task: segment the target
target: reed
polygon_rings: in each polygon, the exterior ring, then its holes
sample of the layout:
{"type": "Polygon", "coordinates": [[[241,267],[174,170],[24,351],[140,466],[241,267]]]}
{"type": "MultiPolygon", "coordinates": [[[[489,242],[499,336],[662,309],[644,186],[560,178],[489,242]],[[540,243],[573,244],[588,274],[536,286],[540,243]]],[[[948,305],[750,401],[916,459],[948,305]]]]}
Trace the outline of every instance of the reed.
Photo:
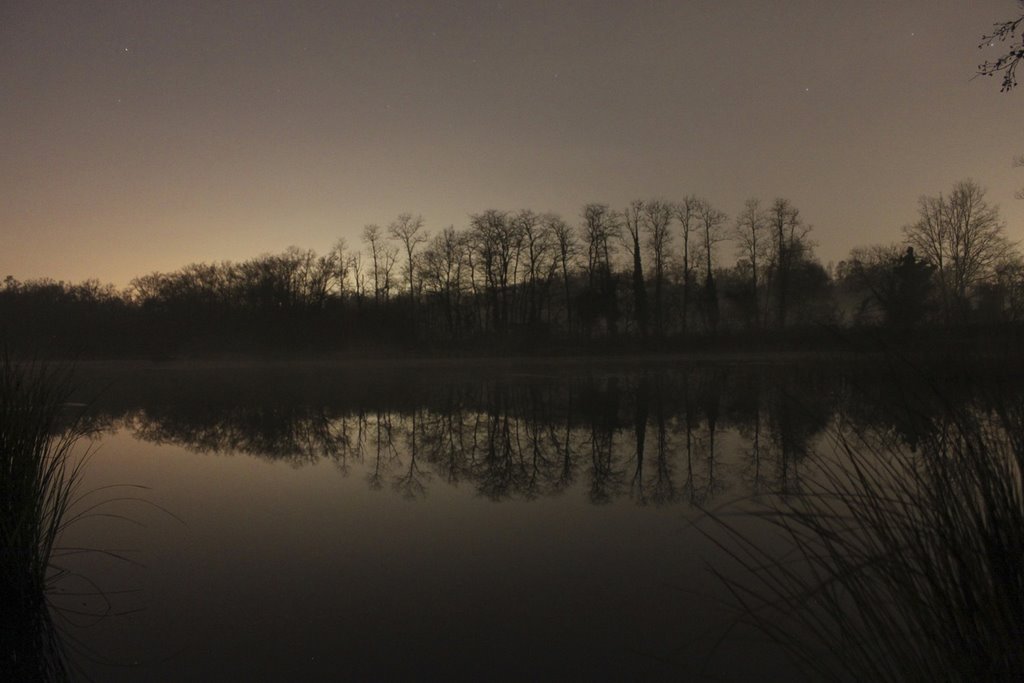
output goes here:
{"type": "Polygon", "coordinates": [[[55,546],[79,487],[85,456],[79,457],[74,448],[82,432],[78,421],[66,419],[65,410],[71,389],[69,371],[35,363],[19,364],[4,355],[0,364],[0,602],[3,614],[0,620],[4,652],[4,673],[14,680],[52,680],[62,678],[63,665],[46,602],[46,590],[62,573],[50,563],[55,546]]]}
{"type": "Polygon", "coordinates": [[[711,569],[730,591],[739,622],[750,624],[782,647],[812,680],[873,681],[1024,681],[1024,405],[1002,397],[992,403],[945,404],[937,417],[917,417],[922,437],[914,450],[890,434],[836,427],[830,452],[816,456],[815,473],[800,493],[759,503],[740,520],[728,514],[709,513],[706,534],[730,555],[731,561],[711,569]]]}

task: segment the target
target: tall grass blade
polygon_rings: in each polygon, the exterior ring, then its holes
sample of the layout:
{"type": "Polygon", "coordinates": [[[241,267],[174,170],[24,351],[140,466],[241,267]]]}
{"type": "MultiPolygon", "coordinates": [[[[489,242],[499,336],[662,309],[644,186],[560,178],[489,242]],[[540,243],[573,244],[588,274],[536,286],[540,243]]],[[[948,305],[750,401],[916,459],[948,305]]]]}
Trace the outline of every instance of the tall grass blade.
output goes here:
{"type": "Polygon", "coordinates": [[[82,432],[77,420],[68,420],[64,411],[71,390],[69,371],[32,363],[16,363],[5,354],[0,361],[0,641],[2,645],[2,677],[6,680],[65,680],[67,668],[46,602],[46,591],[59,573],[51,564],[56,542],[65,524],[68,510],[78,491],[85,455],[75,453],[74,447],[82,432]]]}
{"type": "Polygon", "coordinates": [[[817,455],[815,473],[801,492],[762,502],[750,513],[763,529],[776,531],[770,542],[724,515],[708,513],[714,523],[704,533],[727,552],[728,566],[712,568],[730,592],[742,621],[748,622],[786,650],[813,680],[864,681],[1024,681],[1024,405],[1003,395],[956,405],[944,401],[941,413],[930,419],[915,450],[885,434],[836,425],[831,452],[817,455]]]}

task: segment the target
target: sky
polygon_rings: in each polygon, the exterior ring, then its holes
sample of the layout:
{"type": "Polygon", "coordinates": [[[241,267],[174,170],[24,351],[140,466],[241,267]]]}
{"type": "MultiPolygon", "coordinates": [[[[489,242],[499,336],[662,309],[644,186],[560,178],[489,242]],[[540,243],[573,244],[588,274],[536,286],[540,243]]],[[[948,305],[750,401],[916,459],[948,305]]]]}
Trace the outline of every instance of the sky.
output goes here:
{"type": "MultiPolygon", "coordinates": [[[[1024,91],[1000,94],[998,78],[974,78],[977,65],[999,48],[978,49],[981,34],[1020,11],[1015,0],[883,0],[471,1],[133,0],[3,0],[0,14],[0,278],[99,279],[122,286],[138,275],[201,261],[240,260],[295,245],[325,252],[341,237],[356,248],[365,223],[386,224],[401,212],[422,214],[429,230],[466,226],[469,215],[489,208],[555,211],[577,225],[583,204],[597,200],[623,209],[631,199],[703,196],[732,216],[748,197],[787,197],[800,209],[823,264],[843,259],[852,247],[900,240],[900,227],[915,220],[918,197],[942,193],[969,177],[988,189],[988,200],[1000,206],[1011,239],[1024,241],[1024,202],[1013,198],[1024,176],[1011,162],[1024,151],[1024,91]]],[[[735,256],[722,244],[723,262],[735,256]]]]}

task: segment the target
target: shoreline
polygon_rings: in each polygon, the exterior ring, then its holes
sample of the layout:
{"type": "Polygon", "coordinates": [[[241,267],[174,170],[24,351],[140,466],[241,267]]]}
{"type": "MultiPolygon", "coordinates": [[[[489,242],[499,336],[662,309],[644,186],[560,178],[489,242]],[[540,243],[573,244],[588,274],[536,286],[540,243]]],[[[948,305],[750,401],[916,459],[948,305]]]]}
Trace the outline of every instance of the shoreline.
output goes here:
{"type": "Polygon", "coordinates": [[[791,365],[800,363],[854,365],[900,361],[912,364],[954,363],[968,365],[1012,361],[1007,370],[1024,369],[1024,349],[1011,353],[1004,351],[974,351],[966,353],[961,349],[933,348],[922,350],[883,350],[861,351],[834,349],[829,350],[691,351],[647,353],[575,353],[536,355],[529,354],[405,355],[399,354],[353,355],[251,354],[188,356],[160,359],[131,357],[79,358],[55,357],[46,360],[66,364],[82,370],[220,370],[253,368],[274,369],[326,368],[339,370],[458,369],[484,368],[494,370],[524,368],[564,368],[711,365],[791,365]]]}

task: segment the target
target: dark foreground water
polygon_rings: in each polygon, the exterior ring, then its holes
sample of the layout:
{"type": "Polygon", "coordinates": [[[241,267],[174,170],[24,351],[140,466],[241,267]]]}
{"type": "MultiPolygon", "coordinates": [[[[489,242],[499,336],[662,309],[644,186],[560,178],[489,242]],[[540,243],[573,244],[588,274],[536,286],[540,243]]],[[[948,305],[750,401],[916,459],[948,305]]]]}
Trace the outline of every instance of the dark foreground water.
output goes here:
{"type": "MultiPolygon", "coordinates": [[[[921,404],[902,410],[887,367],[813,362],[602,364],[562,362],[224,366],[100,365],[79,368],[81,396],[96,434],[83,490],[127,484],[146,488],[101,488],[78,507],[109,501],[69,527],[61,545],[88,551],[61,556],[60,564],[75,573],[59,582],[53,601],[63,640],[78,671],[98,680],[390,680],[432,678],[491,680],[790,680],[793,673],[777,651],[747,629],[728,630],[734,615],[726,592],[707,570],[726,559],[694,524],[707,508],[720,508],[746,496],[776,496],[799,490],[808,454],[826,447],[839,424],[886,430],[912,445],[921,404]]],[[[936,377],[949,397],[973,391],[961,381],[936,377]]]]}

